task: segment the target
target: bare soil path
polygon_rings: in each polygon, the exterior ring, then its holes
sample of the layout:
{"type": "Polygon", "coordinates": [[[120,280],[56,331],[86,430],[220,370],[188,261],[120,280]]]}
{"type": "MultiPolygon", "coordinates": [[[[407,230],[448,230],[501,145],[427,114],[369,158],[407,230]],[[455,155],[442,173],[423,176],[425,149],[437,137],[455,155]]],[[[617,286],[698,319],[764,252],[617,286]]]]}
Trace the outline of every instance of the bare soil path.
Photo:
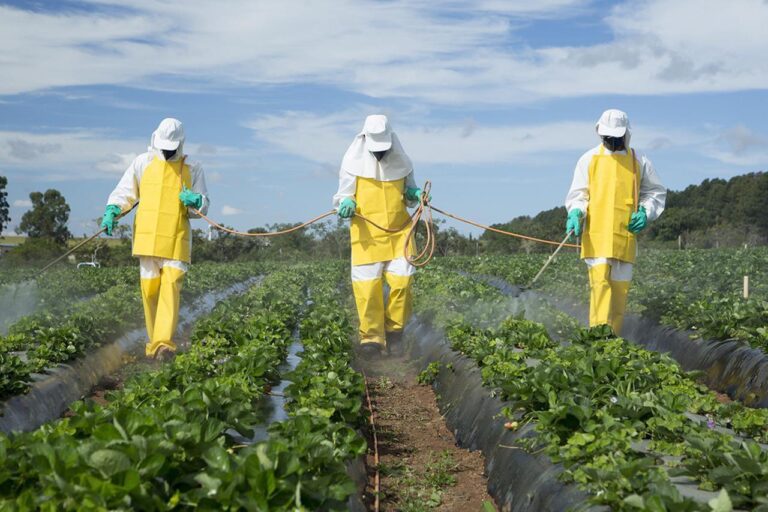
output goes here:
{"type": "MultiPolygon", "coordinates": [[[[357,361],[366,374],[375,417],[380,459],[380,511],[424,512],[435,511],[471,511],[496,510],[488,493],[482,454],[457,447],[453,435],[448,429],[437,405],[435,394],[431,386],[418,384],[417,379],[418,374],[406,357],[384,357],[375,361],[357,361]]],[[[366,503],[373,511],[375,466],[372,447],[367,458],[369,481],[366,491],[366,503]]],[[[369,446],[374,447],[370,428],[367,434],[369,446]]]]}

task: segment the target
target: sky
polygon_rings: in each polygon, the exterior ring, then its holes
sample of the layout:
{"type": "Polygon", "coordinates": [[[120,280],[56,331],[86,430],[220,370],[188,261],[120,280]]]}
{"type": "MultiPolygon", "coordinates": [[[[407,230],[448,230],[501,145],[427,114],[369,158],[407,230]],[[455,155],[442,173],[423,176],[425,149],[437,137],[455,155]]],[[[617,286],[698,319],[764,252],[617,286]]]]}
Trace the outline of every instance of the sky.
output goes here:
{"type": "Polygon", "coordinates": [[[632,145],[652,160],[664,184],[675,191],[708,178],[723,178],[768,168],[768,0],[632,0],[611,2],[592,0],[303,0],[119,0],[0,1],[0,175],[7,176],[12,231],[30,205],[30,192],[58,188],[71,206],[70,229],[77,236],[95,231],[109,194],[134,157],[146,150],[152,132],[164,117],[176,117],[185,124],[188,158],[202,163],[208,183],[212,218],[240,229],[305,220],[330,209],[343,154],[369,114],[385,113],[413,162],[418,183],[431,180],[434,205],[483,223],[502,222],[563,204],[578,156],[599,142],[593,127],[603,109],[625,109],[632,123],[632,145]]]}

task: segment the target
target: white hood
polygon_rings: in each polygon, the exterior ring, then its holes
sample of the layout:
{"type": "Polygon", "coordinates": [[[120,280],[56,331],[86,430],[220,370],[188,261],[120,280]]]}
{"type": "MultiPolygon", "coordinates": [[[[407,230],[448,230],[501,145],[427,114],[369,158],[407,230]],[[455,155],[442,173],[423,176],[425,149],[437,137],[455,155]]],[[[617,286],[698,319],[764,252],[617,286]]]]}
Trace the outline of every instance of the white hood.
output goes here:
{"type": "Polygon", "coordinates": [[[406,177],[412,172],[413,168],[411,161],[402,147],[398,138],[394,132],[390,133],[392,141],[391,147],[380,161],[366,148],[366,132],[361,132],[356,137],[345,153],[341,166],[342,170],[352,175],[365,178],[371,178],[381,181],[395,181],[406,177]]]}

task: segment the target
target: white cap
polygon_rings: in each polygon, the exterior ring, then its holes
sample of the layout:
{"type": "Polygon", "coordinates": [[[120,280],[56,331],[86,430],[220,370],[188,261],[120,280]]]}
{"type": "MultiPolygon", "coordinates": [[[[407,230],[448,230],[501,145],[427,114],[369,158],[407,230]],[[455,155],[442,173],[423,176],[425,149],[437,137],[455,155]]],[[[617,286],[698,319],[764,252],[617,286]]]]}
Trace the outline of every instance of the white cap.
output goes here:
{"type": "Polygon", "coordinates": [[[597,123],[596,128],[598,135],[602,136],[617,137],[623,137],[630,128],[629,118],[625,112],[615,109],[609,109],[604,112],[597,123]]]}
{"type": "Polygon", "coordinates": [[[176,150],[184,141],[185,136],[183,126],[179,120],[172,118],[164,118],[155,131],[152,136],[152,146],[157,149],[162,150],[176,150]]]}
{"type": "Polygon", "coordinates": [[[392,130],[385,115],[369,115],[366,119],[364,124],[363,131],[366,141],[366,150],[373,152],[377,152],[389,150],[392,145],[392,130]]]}

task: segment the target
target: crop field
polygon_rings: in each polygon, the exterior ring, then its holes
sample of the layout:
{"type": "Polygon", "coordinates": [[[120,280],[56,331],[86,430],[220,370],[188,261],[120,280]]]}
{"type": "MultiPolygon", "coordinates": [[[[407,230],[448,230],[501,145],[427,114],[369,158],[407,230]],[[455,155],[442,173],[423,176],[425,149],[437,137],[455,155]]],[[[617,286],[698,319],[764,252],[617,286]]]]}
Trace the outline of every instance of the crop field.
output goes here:
{"type": "MultiPolygon", "coordinates": [[[[442,511],[458,466],[446,451],[429,460],[429,485],[413,489],[377,489],[373,473],[394,469],[373,462],[376,407],[370,407],[371,368],[354,349],[357,323],[346,262],[331,261],[311,264],[242,263],[194,265],[184,286],[184,302],[210,304],[191,311],[180,354],[169,363],[142,363],[127,356],[101,373],[119,376],[118,383],[106,390],[91,386],[56,410],[43,399],[51,388],[70,386],[60,372],[74,374],[129,333],[143,327],[136,268],[59,270],[31,281],[22,272],[0,274],[5,290],[35,289],[28,312],[10,321],[0,340],[0,407],[10,419],[21,409],[40,420],[0,432],[0,511],[371,510],[377,490],[386,510],[442,511]]],[[[491,500],[484,501],[483,510],[553,510],[603,508],[624,511],[689,511],[768,510],[768,408],[752,408],[686,370],[674,358],[599,328],[588,330],[560,302],[587,304],[586,272],[573,254],[564,254],[552,266],[533,292],[509,294],[488,281],[489,276],[517,285],[528,284],[545,259],[544,255],[435,259],[415,276],[414,316],[406,331],[406,354],[393,365],[417,368],[421,385],[434,390],[436,402],[459,446],[482,452],[491,500]],[[521,492],[528,496],[527,506],[517,503],[521,492]]],[[[686,342],[729,339],[760,354],[768,349],[765,329],[768,251],[766,250],[649,252],[640,260],[630,294],[632,312],[669,328],[686,330],[686,342]],[[743,275],[750,275],[750,298],[742,298],[743,275]]],[[[392,367],[377,367],[376,385],[383,386],[392,367]]],[[[414,485],[416,471],[408,469],[399,485],[414,485]]],[[[418,422],[406,415],[397,421],[418,422]]]]}
{"type": "MultiPolygon", "coordinates": [[[[768,253],[765,248],[742,249],[667,251],[644,251],[638,259],[629,296],[628,309],[670,326],[690,330],[703,337],[718,339],[734,338],[764,350],[768,350],[768,253]],[[749,299],[743,299],[744,276],[749,276],[749,299]]],[[[455,258],[445,261],[446,267],[477,274],[501,277],[514,284],[528,285],[544,261],[541,256],[515,256],[508,257],[455,258]]],[[[536,287],[563,298],[575,298],[588,303],[589,291],[586,269],[574,253],[562,255],[550,266],[536,287]]]]}

